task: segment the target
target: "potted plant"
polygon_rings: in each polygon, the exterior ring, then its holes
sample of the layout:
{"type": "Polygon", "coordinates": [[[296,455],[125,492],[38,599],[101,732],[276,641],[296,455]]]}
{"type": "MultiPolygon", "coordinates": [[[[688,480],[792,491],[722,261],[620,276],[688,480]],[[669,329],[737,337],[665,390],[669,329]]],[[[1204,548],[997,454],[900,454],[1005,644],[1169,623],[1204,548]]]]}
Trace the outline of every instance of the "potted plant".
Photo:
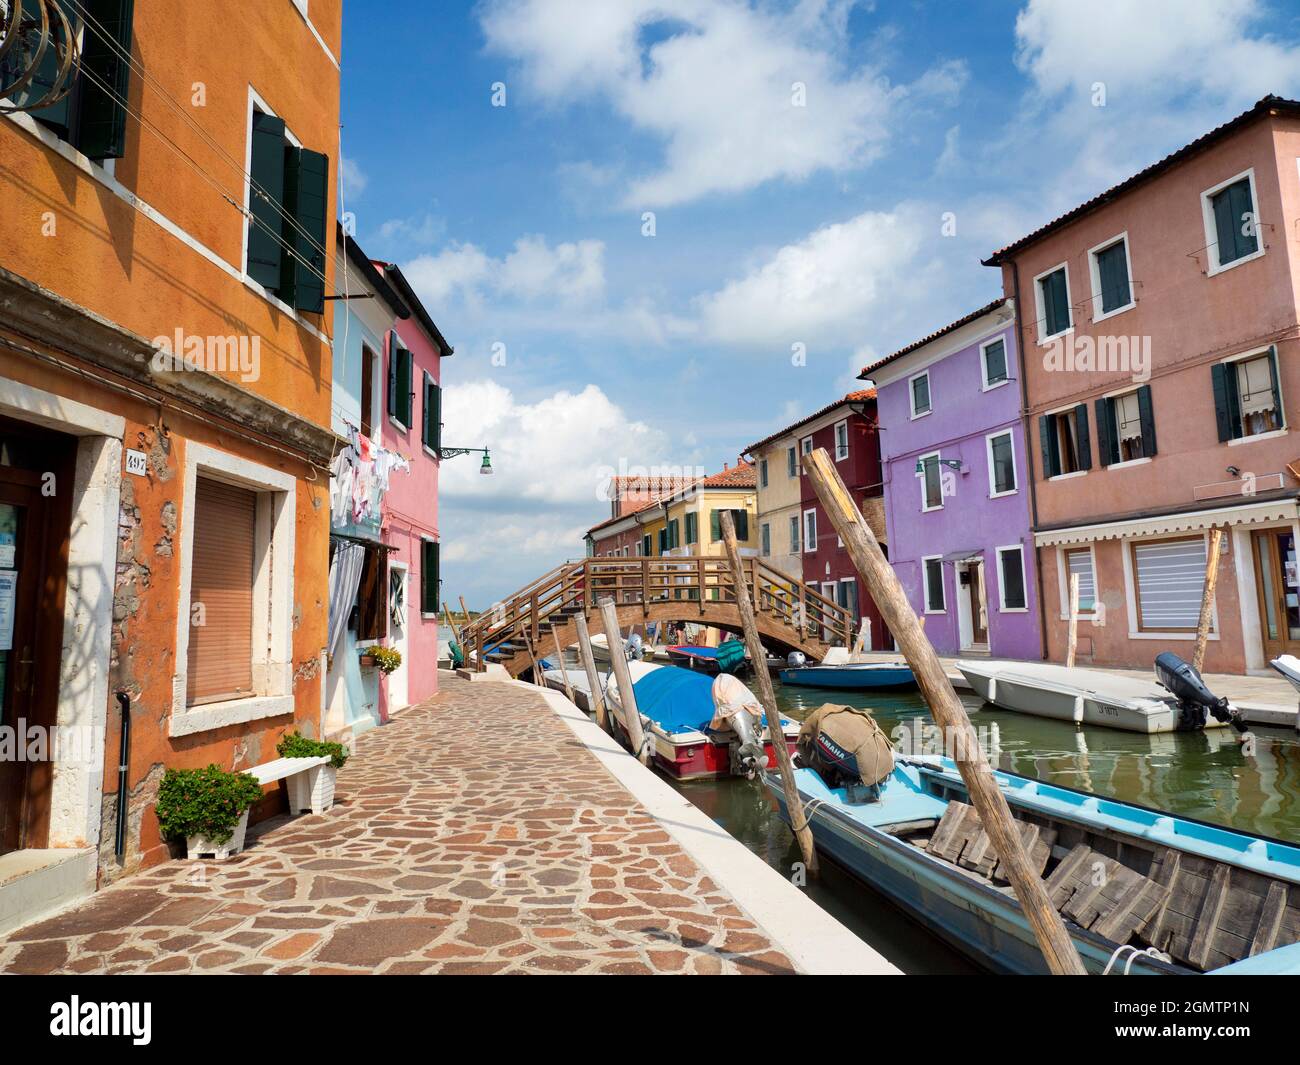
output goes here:
{"type": "Polygon", "coordinates": [[[282,758],[329,757],[331,761],[308,773],[299,773],[288,778],[290,810],[295,813],[307,810],[322,812],[332,807],[335,791],[337,772],[346,762],[349,756],[348,750],[341,743],[313,740],[295,731],[284,735],[277,745],[276,751],[282,758]]]}
{"type": "Polygon", "coordinates": [[[400,666],[402,661],[402,656],[400,652],[393,648],[377,646],[370,649],[375,664],[385,675],[390,674],[400,666]]]}
{"type": "Polygon", "coordinates": [[[189,859],[210,853],[219,861],[243,849],[250,807],[262,798],[262,787],[251,774],[224,771],[214,763],[200,769],[167,769],[159,788],[156,811],[164,838],[185,840],[189,859]]]}

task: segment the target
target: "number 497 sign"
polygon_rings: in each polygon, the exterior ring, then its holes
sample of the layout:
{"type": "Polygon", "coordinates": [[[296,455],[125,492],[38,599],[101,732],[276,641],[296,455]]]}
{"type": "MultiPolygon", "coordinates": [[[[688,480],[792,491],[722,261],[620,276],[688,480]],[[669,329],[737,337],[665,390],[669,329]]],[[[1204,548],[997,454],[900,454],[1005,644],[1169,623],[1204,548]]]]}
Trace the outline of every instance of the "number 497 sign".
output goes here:
{"type": "Polygon", "coordinates": [[[129,449],[126,452],[126,473],[138,476],[147,476],[147,457],[145,452],[129,449]]]}

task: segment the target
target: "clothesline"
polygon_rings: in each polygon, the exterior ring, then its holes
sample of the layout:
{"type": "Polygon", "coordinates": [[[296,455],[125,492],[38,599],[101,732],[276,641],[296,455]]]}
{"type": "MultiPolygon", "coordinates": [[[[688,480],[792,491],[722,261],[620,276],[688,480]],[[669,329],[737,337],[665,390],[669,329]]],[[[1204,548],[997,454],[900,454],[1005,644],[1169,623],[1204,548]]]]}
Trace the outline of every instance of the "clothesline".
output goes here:
{"type": "Polygon", "coordinates": [[[395,472],[410,473],[410,463],[406,457],[377,445],[368,437],[361,434],[359,428],[345,421],[349,428],[348,445],[337,454],[331,464],[330,500],[332,525],[337,526],[379,520],[383,500],[389,488],[391,475],[395,472]]]}

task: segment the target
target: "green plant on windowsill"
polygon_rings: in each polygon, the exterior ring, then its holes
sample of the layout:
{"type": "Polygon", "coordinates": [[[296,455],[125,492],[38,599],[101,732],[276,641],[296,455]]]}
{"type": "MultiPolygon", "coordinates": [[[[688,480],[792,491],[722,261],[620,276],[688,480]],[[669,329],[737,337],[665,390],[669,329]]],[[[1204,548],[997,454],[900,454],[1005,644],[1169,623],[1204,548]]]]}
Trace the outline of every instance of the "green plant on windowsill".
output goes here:
{"type": "Polygon", "coordinates": [[[349,756],[349,751],[341,743],[314,740],[304,736],[297,732],[291,732],[282,737],[276,748],[278,754],[285,758],[315,757],[328,756],[331,760],[330,764],[336,769],[342,769],[349,756]]]}
{"type": "Polygon", "coordinates": [[[229,840],[244,811],[260,800],[263,794],[261,786],[251,774],[227,772],[214,763],[200,769],[167,769],[160,785],[155,808],[163,837],[173,839],[201,836],[214,843],[223,843],[229,840]]]}
{"type": "Polygon", "coordinates": [[[366,649],[364,653],[373,657],[376,667],[386,674],[390,674],[402,664],[402,654],[394,648],[379,646],[373,646],[366,649]]]}

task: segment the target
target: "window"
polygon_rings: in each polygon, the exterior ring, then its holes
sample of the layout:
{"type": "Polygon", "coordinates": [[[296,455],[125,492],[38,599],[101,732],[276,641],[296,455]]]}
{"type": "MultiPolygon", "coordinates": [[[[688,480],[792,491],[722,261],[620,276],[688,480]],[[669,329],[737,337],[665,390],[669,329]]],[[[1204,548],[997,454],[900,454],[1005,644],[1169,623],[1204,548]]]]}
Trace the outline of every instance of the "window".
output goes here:
{"type": "Polygon", "coordinates": [[[803,438],[800,442],[800,453],[804,456],[811,454],[813,447],[813,436],[809,436],[803,438]]]}
{"type": "Polygon", "coordinates": [[[981,345],[981,370],[984,390],[1007,383],[1009,378],[1005,338],[1000,337],[981,345]]]}
{"type": "Polygon", "coordinates": [[[1101,398],[1096,401],[1099,459],[1104,466],[1153,457],[1156,452],[1156,443],[1150,386],[1145,385],[1133,391],[1118,396],[1101,398]]]}
{"type": "Polygon", "coordinates": [[[1109,243],[1100,245],[1089,252],[1089,266],[1092,289],[1094,322],[1116,314],[1133,306],[1127,239],[1125,234],[1109,243]]]}
{"type": "Polygon", "coordinates": [[[377,355],[368,347],[363,345],[361,365],[360,410],[360,433],[368,438],[374,435],[373,415],[374,409],[374,384],[376,376],[375,364],[377,355]]]}
{"type": "Polygon", "coordinates": [[[792,446],[787,449],[787,470],[789,478],[795,478],[798,474],[798,465],[796,448],[792,446]]]}
{"type": "Polygon", "coordinates": [[[252,694],[253,601],[256,507],[256,494],[250,490],[200,476],[195,483],[190,601],[193,620],[187,649],[186,700],[188,705],[248,697],[252,694]]]}
{"type": "Polygon", "coordinates": [[[1091,467],[1091,452],[1086,405],[1080,404],[1069,410],[1041,416],[1039,421],[1044,478],[1051,478],[1085,471],[1091,467]]]}
{"type": "Polygon", "coordinates": [[[915,418],[929,413],[932,409],[928,371],[910,379],[909,386],[911,409],[911,417],[915,418]]]}
{"type": "Polygon", "coordinates": [[[942,477],[939,452],[920,457],[920,476],[922,484],[922,511],[928,511],[942,508],[943,504],[942,485],[942,477]]]}
{"type": "Polygon", "coordinates": [[[292,143],[283,120],[254,105],[250,130],[246,267],[247,275],[291,307],[317,314],[324,312],[326,217],[328,200],[328,157],[292,143]]]}
{"type": "MultiPolygon", "coordinates": [[[[81,42],[80,66],[72,70],[63,86],[69,90],[59,101],[30,111],[32,117],[92,160],[120,159],[124,154],[125,134],[131,67],[126,57],[132,50],[132,0],[79,0],[79,4],[61,0],[60,5],[81,42]],[[94,23],[89,25],[79,16],[83,11],[94,23]]],[[[27,88],[5,102],[18,105],[37,103],[53,89],[61,60],[61,46],[47,45],[38,68],[27,88]]],[[[0,84],[11,85],[25,74],[31,55],[21,48],[10,51],[8,60],[0,60],[0,84]]],[[[20,13],[39,22],[38,6],[28,2],[20,13]]]]}
{"type": "Polygon", "coordinates": [[[803,519],[803,549],[805,553],[815,552],[817,548],[817,525],[815,509],[804,510],[803,519]]]}
{"type": "Polygon", "coordinates": [[[648,558],[652,553],[652,538],[650,534],[646,534],[642,537],[641,548],[641,555],[648,558]]]}
{"type": "Polygon", "coordinates": [[[680,527],[678,519],[673,519],[668,522],[665,532],[666,534],[666,549],[673,550],[680,546],[680,540],[679,535],[680,527]]]}
{"type": "Polygon", "coordinates": [[[690,511],[685,516],[685,535],[687,544],[696,544],[698,541],[698,512],[690,511]]]}
{"type": "Polygon", "coordinates": [[[1027,609],[1026,600],[1023,558],[1023,547],[1018,545],[997,548],[1001,610],[1005,612],[1023,611],[1027,609]]]}
{"type": "Polygon", "coordinates": [[[800,553],[800,521],[798,516],[790,516],[789,523],[791,553],[796,554],[800,553]]]}
{"type": "Polygon", "coordinates": [[[768,523],[761,524],[761,554],[765,557],[771,556],[771,529],[768,523]]]}
{"type": "Polygon", "coordinates": [[[438,541],[426,538],[421,540],[421,568],[420,579],[421,601],[421,613],[426,616],[437,617],[440,598],[440,545],[438,541]]]}
{"type": "Polygon", "coordinates": [[[1040,344],[1072,329],[1072,322],[1069,290],[1068,273],[1065,263],[1035,278],[1039,334],[1040,344]]]}
{"type": "Polygon", "coordinates": [[[1012,432],[1008,431],[991,435],[986,438],[988,453],[990,497],[995,497],[1015,493],[1018,489],[1012,432]]]}
{"type": "MultiPolygon", "coordinates": [[[[743,509],[730,509],[738,542],[748,540],[748,512],[743,509]]],[[[721,529],[721,516],[725,511],[721,509],[711,510],[711,528],[712,540],[716,542],[723,540],[721,529]]]]}
{"type": "Polygon", "coordinates": [[[422,438],[423,445],[436,454],[440,451],[441,444],[441,388],[429,372],[423,371],[422,438]]]}
{"type": "Polygon", "coordinates": [[[1227,441],[1245,438],[1283,429],[1285,425],[1279,379],[1276,346],[1270,346],[1267,351],[1211,366],[1212,382],[1219,441],[1227,441]]]}
{"type": "Polygon", "coordinates": [[[1096,586],[1093,554],[1090,548],[1064,550],[1064,575],[1065,579],[1062,590],[1062,618],[1068,618],[1069,604],[1069,578],[1077,574],[1079,588],[1078,609],[1080,614],[1093,613],[1096,608],[1096,586]]]}
{"type": "Polygon", "coordinates": [[[762,458],[759,464],[759,485],[764,488],[768,487],[768,462],[766,458],[762,458]]]}
{"type": "Polygon", "coordinates": [[[1198,625],[1205,573],[1206,557],[1204,537],[1174,539],[1132,544],[1133,573],[1136,584],[1136,610],[1138,626],[1141,631],[1194,631],[1198,625]]]}
{"type": "Polygon", "coordinates": [[[942,560],[940,556],[922,558],[925,609],[925,613],[944,613],[946,610],[942,560]]]}
{"type": "Polygon", "coordinates": [[[849,455],[849,432],[847,420],[837,423],[834,427],[835,451],[835,458],[837,462],[847,459],[849,455]]]}
{"type": "Polygon", "coordinates": [[[1202,203],[1207,242],[1208,272],[1211,276],[1235,264],[1257,257],[1262,251],[1258,236],[1259,221],[1257,213],[1253,171],[1247,171],[1202,194],[1202,203]]]}
{"type": "Polygon", "coordinates": [[[411,353],[402,342],[395,331],[389,331],[389,351],[387,409],[389,415],[404,431],[411,427],[412,374],[412,360],[411,353]]]}

